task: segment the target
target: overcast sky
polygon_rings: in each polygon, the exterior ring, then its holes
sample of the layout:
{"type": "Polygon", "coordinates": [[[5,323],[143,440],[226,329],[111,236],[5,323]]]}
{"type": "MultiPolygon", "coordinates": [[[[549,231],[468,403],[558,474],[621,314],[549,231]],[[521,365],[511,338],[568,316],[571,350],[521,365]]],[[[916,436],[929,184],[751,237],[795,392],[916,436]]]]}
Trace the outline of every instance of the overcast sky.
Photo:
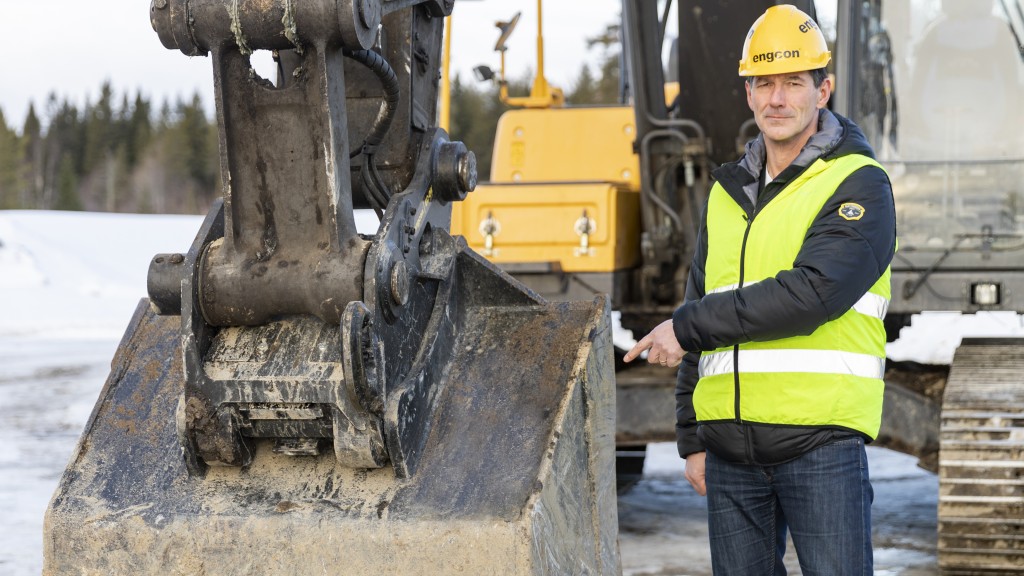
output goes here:
{"type": "MultiPolygon", "coordinates": [[[[87,98],[95,102],[103,80],[109,80],[118,94],[140,90],[159,106],[164,99],[189,98],[198,90],[208,109],[212,111],[213,93],[212,67],[208,57],[190,57],[164,48],[149,23],[149,0],[0,0],[0,52],[0,105],[8,124],[20,130],[30,100],[42,117],[48,93],[54,92],[81,105],[87,98]]],[[[468,0],[457,2],[453,27],[453,70],[460,71],[464,81],[471,80],[471,68],[483,63],[498,69],[499,57],[492,49],[497,38],[496,20],[507,20],[518,11],[524,12],[518,26],[508,44],[507,65],[513,77],[535,68],[536,4],[535,0],[468,0]]],[[[545,65],[548,80],[568,89],[584,61],[595,62],[600,52],[587,50],[585,39],[601,32],[607,24],[618,21],[620,0],[548,0],[544,3],[545,65]]]]}
{"type": "MultiPolygon", "coordinates": [[[[102,82],[109,80],[118,95],[140,90],[159,107],[163,100],[189,99],[197,91],[211,114],[213,107],[213,85],[211,61],[204,57],[191,58],[163,47],[149,22],[150,0],[0,0],[0,107],[9,125],[20,129],[31,100],[42,117],[48,96],[52,92],[81,106],[88,99],[95,102],[102,82]]],[[[520,77],[535,66],[537,0],[457,0],[453,25],[453,74],[459,71],[464,81],[473,81],[471,69],[482,63],[498,70],[500,57],[492,50],[498,35],[494,23],[522,12],[520,23],[508,43],[507,64],[511,77],[520,77]]],[[[602,32],[608,24],[618,22],[621,0],[545,0],[544,9],[545,69],[549,81],[569,91],[584,62],[594,63],[600,58],[600,49],[587,50],[586,39],[602,32]]],[[[833,0],[817,1],[823,25],[834,19],[834,8],[822,12],[833,0]]],[[[674,36],[674,15],[668,33],[674,36]]]]}

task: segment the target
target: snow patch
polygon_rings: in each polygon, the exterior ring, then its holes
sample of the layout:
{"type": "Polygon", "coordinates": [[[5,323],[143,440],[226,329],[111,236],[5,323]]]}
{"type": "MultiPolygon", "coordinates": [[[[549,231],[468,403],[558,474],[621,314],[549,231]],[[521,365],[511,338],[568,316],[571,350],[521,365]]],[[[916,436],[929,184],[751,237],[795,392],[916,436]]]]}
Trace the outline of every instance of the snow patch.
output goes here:
{"type": "Polygon", "coordinates": [[[41,286],[46,282],[46,278],[37,265],[35,259],[27,247],[20,243],[13,223],[0,218],[0,273],[0,289],[41,286]]]}
{"type": "Polygon", "coordinates": [[[912,317],[910,326],[904,328],[900,333],[900,339],[886,345],[887,357],[897,361],[914,361],[926,364],[950,364],[956,349],[964,337],[1024,337],[1024,317],[1013,312],[999,311],[984,311],[973,314],[962,314],[958,312],[926,312],[912,317]]]}

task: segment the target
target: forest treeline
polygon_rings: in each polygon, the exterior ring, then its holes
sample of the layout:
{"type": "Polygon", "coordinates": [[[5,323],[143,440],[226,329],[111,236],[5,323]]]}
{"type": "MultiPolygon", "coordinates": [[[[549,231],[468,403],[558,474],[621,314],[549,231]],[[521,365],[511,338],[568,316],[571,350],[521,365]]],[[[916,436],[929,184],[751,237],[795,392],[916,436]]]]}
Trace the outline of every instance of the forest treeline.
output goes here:
{"type": "Polygon", "coordinates": [[[38,209],[152,213],[201,213],[215,197],[219,172],[216,125],[209,119],[198,94],[189,100],[163,104],[155,111],[151,101],[140,93],[117,95],[109,83],[103,83],[97,99],[80,108],[67,99],[51,93],[41,111],[31,104],[24,119],[15,128],[0,109],[0,209],[38,209]]]}
{"type": "MultiPolygon", "coordinates": [[[[0,109],[0,209],[35,209],[146,213],[203,213],[220,192],[217,126],[198,94],[187,100],[161,103],[157,108],[142,92],[117,94],[109,82],[101,84],[98,98],[79,107],[66,98],[51,94],[40,109],[31,104],[24,119],[7,118],[0,109]]],[[[451,136],[476,152],[482,181],[489,174],[494,133],[498,117],[507,109],[499,100],[495,83],[478,83],[455,77],[451,93],[451,136]]],[[[619,100],[619,58],[609,47],[615,42],[612,29],[589,42],[604,45],[604,55],[595,72],[585,64],[565,96],[571,105],[612,104],[619,100]]],[[[517,95],[528,93],[532,80],[525,78],[510,82],[510,92],[517,95]]]]}

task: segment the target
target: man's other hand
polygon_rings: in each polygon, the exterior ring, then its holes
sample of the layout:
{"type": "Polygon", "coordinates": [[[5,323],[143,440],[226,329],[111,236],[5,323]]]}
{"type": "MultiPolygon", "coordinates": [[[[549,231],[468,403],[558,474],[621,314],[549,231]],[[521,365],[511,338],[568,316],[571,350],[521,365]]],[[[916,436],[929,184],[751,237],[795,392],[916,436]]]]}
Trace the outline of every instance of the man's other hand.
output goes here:
{"type": "Polygon", "coordinates": [[[690,454],[686,458],[684,476],[698,494],[702,496],[706,495],[705,473],[706,455],[704,451],[690,454]]]}

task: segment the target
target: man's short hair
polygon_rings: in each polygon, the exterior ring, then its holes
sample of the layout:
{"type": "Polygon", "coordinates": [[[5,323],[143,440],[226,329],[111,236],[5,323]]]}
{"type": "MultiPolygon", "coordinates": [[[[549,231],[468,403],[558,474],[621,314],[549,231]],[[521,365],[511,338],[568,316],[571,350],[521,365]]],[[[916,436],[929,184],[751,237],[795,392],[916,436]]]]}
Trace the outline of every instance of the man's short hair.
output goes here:
{"type": "MultiPolygon", "coordinates": [[[[812,82],[816,88],[820,87],[822,83],[828,76],[827,70],[825,67],[808,71],[812,78],[812,82]]],[[[753,81],[756,77],[754,76],[750,76],[745,79],[747,83],[752,85],[753,81]]]]}
{"type": "Polygon", "coordinates": [[[814,85],[816,88],[820,87],[822,83],[828,76],[827,71],[825,67],[813,70],[810,71],[814,85]]]}

